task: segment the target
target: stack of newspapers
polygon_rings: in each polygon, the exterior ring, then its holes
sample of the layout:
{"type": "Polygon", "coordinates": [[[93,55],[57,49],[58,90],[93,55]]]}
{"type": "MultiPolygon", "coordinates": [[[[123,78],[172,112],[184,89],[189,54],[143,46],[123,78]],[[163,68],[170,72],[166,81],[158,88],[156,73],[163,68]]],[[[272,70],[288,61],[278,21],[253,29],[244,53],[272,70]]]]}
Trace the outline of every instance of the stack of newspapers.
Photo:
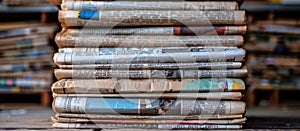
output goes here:
{"type": "Polygon", "coordinates": [[[151,1],[107,1],[65,0],[60,3],[59,20],[63,28],[61,32],[56,35],[56,42],[59,48],[59,52],[55,54],[53,59],[59,68],[54,71],[58,81],[52,85],[52,89],[54,98],[53,109],[57,114],[53,118],[53,127],[60,128],[93,128],[102,129],[131,128],[154,129],[239,129],[246,120],[244,116],[245,110],[245,104],[242,100],[245,85],[242,78],[247,76],[247,69],[242,66],[246,52],[241,47],[244,43],[242,35],[246,32],[245,17],[245,12],[239,10],[239,4],[236,0],[218,1],[173,1],[169,0],[151,1]]]}
{"type": "Polygon", "coordinates": [[[1,22],[0,25],[0,92],[12,92],[16,93],[25,92],[29,93],[36,92],[49,92],[52,81],[54,64],[52,58],[54,52],[53,48],[49,45],[49,41],[51,36],[53,37],[54,32],[57,28],[57,24],[48,24],[37,22],[33,22],[25,21],[23,22],[1,22]]]}

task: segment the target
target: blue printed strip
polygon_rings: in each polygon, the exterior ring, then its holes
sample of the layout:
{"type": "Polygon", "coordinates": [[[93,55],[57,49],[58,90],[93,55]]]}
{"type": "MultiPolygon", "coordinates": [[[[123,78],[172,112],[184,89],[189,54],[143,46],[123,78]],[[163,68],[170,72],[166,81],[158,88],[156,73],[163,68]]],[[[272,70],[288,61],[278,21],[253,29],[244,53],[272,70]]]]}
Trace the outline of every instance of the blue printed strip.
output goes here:
{"type": "Polygon", "coordinates": [[[91,11],[87,10],[83,10],[79,12],[78,16],[80,19],[93,20],[99,20],[99,16],[100,12],[98,11],[91,11]]]}
{"type": "Polygon", "coordinates": [[[104,109],[121,110],[125,110],[129,109],[134,110],[138,110],[139,108],[139,99],[133,99],[115,98],[89,98],[87,101],[87,108],[90,109],[104,109]]]}

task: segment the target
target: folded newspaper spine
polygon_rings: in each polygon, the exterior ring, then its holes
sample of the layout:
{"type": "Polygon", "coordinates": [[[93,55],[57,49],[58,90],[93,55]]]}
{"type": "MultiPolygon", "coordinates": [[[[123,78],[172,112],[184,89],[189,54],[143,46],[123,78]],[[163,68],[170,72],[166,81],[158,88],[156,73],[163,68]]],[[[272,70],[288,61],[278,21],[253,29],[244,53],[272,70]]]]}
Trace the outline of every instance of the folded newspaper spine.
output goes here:
{"type": "Polygon", "coordinates": [[[113,120],[118,119],[123,120],[130,119],[134,119],[136,120],[141,119],[146,120],[144,119],[155,120],[209,120],[207,119],[214,120],[224,120],[229,119],[227,120],[234,119],[238,119],[243,118],[243,115],[202,115],[189,115],[185,116],[177,115],[115,115],[97,114],[82,114],[64,113],[57,113],[54,118],[54,119],[63,118],[80,118],[87,119],[85,118],[96,119],[109,119],[113,120]]]}
{"type": "Polygon", "coordinates": [[[96,79],[111,78],[115,78],[132,79],[130,78],[140,79],[144,78],[145,79],[149,78],[156,79],[154,78],[165,79],[195,79],[205,77],[216,77],[220,78],[225,77],[240,77],[242,78],[246,76],[248,72],[246,68],[240,68],[242,69],[238,69],[216,70],[83,70],[85,69],[77,70],[56,69],[55,68],[54,73],[57,79],[66,79],[70,78],[77,79],[96,79]]]}
{"type": "MultiPolygon", "coordinates": [[[[51,3],[55,5],[59,5],[69,2],[75,2],[73,3],[77,2],[92,1],[90,0],[47,0],[51,3]]],[[[189,0],[192,1],[198,1],[200,2],[211,1],[222,2],[220,1],[229,2],[237,2],[239,5],[243,3],[245,1],[243,0],[189,0]]],[[[94,1],[101,2],[99,1],[104,2],[113,2],[117,0],[96,0],[94,1]]],[[[180,0],[159,0],[161,1],[170,2],[170,1],[183,2],[180,0]]],[[[136,1],[144,2],[144,0],[133,0],[136,1]]],[[[128,1],[126,0],[120,0],[123,1],[128,1]]],[[[218,4],[217,2],[216,4],[218,4]]]]}
{"type": "Polygon", "coordinates": [[[246,21],[245,15],[245,11],[184,11],[167,11],[145,10],[130,10],[126,11],[116,10],[111,11],[103,10],[98,11],[86,10],[75,11],[69,10],[63,10],[65,11],[59,10],[59,20],[64,27],[89,26],[150,26],[161,26],[186,25],[194,26],[197,25],[241,25],[245,25],[246,21]]]}
{"type": "Polygon", "coordinates": [[[225,101],[203,100],[177,99],[161,99],[127,98],[115,98],[77,97],[56,97],[53,104],[53,108],[55,112],[60,113],[83,113],[106,114],[146,114],[151,115],[166,114],[173,115],[177,114],[184,115],[210,115],[215,114],[226,115],[230,115],[243,114],[245,111],[245,103],[240,101],[225,101]]]}
{"type": "Polygon", "coordinates": [[[190,121],[182,120],[150,120],[146,121],[142,120],[110,120],[92,119],[74,118],[54,118],[54,121],[57,122],[72,122],[77,123],[86,122],[90,122],[115,123],[133,124],[138,123],[152,124],[163,123],[171,123],[178,124],[182,123],[197,124],[244,124],[245,120],[246,120],[245,118],[229,120],[188,120],[190,121]]]}
{"type": "Polygon", "coordinates": [[[91,36],[93,35],[83,36],[70,36],[63,34],[57,34],[55,40],[60,48],[67,47],[137,47],[176,47],[199,46],[239,46],[243,45],[244,41],[243,37],[239,35],[217,36],[218,35],[198,36],[181,36],[165,35],[161,36],[151,35],[97,35],[91,36]]]}
{"type": "Polygon", "coordinates": [[[217,51],[189,52],[167,53],[163,53],[155,52],[151,53],[144,52],[133,54],[131,53],[123,55],[124,54],[115,54],[117,55],[110,54],[106,55],[106,54],[99,52],[92,52],[66,53],[55,53],[53,59],[56,64],[102,64],[109,63],[107,64],[122,63],[127,63],[125,64],[132,63],[179,63],[202,62],[240,62],[244,60],[245,54],[245,49],[235,49],[237,50],[217,51]]]}
{"type": "Polygon", "coordinates": [[[221,93],[226,92],[237,91],[241,91],[245,90],[245,85],[242,79],[225,78],[202,78],[200,79],[188,79],[176,80],[154,79],[145,79],[141,80],[123,79],[62,79],[56,82],[52,85],[52,89],[53,93],[62,94],[109,94],[120,93],[124,92],[131,93],[154,92],[152,93],[161,92],[177,93],[184,92],[209,92],[207,91],[216,92],[221,91],[221,93]]]}
{"type": "Polygon", "coordinates": [[[243,127],[239,124],[222,125],[220,124],[159,124],[142,124],[140,123],[136,124],[132,124],[114,123],[112,124],[110,123],[69,123],[71,122],[65,123],[55,122],[53,125],[53,127],[58,128],[70,128],[89,129],[120,129],[127,128],[132,129],[136,128],[141,129],[199,129],[212,129],[210,130],[217,129],[239,129],[243,127]]]}
{"type": "Polygon", "coordinates": [[[83,28],[85,29],[79,28],[63,28],[60,34],[70,36],[80,36],[93,35],[91,36],[100,35],[232,35],[245,34],[247,30],[247,26],[219,26],[209,27],[205,26],[191,27],[178,27],[174,26],[176,27],[145,27],[125,28],[113,28],[87,27],[83,28]]]}
{"type": "Polygon", "coordinates": [[[69,65],[63,64],[64,65],[58,64],[59,68],[64,69],[109,69],[124,70],[128,69],[133,70],[133,69],[138,70],[157,70],[168,69],[172,70],[181,69],[228,69],[241,68],[242,64],[241,62],[211,62],[207,63],[201,62],[203,63],[197,62],[194,62],[190,63],[138,63],[124,64],[120,63],[106,64],[86,64],[74,65],[75,63],[73,65],[69,65]]]}
{"type": "Polygon", "coordinates": [[[62,10],[208,10],[237,10],[239,5],[235,2],[215,2],[211,1],[201,2],[194,2],[192,1],[188,2],[180,1],[182,2],[158,1],[111,1],[107,2],[103,1],[77,1],[73,2],[69,1],[67,1],[61,4],[62,10]]]}
{"type": "Polygon", "coordinates": [[[222,93],[216,92],[212,93],[160,93],[162,94],[157,93],[153,93],[137,94],[121,94],[123,95],[117,94],[75,94],[59,94],[53,93],[53,97],[55,98],[58,97],[91,97],[110,98],[120,97],[127,98],[150,98],[152,99],[159,98],[182,99],[212,99],[217,100],[215,99],[230,100],[241,100],[242,96],[243,95],[239,92],[224,92],[222,93]]]}

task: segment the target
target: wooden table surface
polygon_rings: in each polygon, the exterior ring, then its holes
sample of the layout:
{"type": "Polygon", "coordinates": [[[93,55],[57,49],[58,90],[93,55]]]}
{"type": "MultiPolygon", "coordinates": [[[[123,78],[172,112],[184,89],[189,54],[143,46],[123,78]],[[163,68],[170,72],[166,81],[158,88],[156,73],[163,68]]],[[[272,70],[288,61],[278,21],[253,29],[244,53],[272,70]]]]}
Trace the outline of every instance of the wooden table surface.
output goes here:
{"type": "MultiPolygon", "coordinates": [[[[51,109],[50,107],[42,107],[32,106],[34,107],[27,106],[26,108],[16,107],[14,108],[10,107],[0,108],[1,109],[0,116],[0,130],[67,130],[65,129],[56,129],[52,128],[52,124],[51,117],[55,114],[51,109]]],[[[74,130],[78,130],[80,129],[70,129],[71,131],[74,130]]],[[[91,131],[89,130],[87,129],[87,131],[91,131]]]]}
{"type": "MultiPolygon", "coordinates": [[[[52,124],[51,117],[55,115],[55,114],[50,107],[46,107],[18,108],[12,108],[8,109],[0,107],[1,111],[0,112],[0,130],[67,130],[65,129],[58,129],[52,128],[52,124]]],[[[280,129],[284,130],[289,129],[300,129],[300,117],[285,117],[279,116],[281,117],[263,116],[247,116],[247,122],[244,126],[244,130],[263,129],[280,129]]],[[[82,129],[68,129],[77,131],[78,130],[82,131],[82,129]]],[[[83,129],[88,131],[93,129],[83,129]]],[[[134,129],[137,130],[141,130],[139,129],[134,129]]],[[[258,113],[258,111],[254,111],[256,112],[258,113]]],[[[119,130],[123,130],[125,129],[121,129],[119,130]]],[[[129,129],[127,130],[131,130],[133,129],[129,129]]]]}

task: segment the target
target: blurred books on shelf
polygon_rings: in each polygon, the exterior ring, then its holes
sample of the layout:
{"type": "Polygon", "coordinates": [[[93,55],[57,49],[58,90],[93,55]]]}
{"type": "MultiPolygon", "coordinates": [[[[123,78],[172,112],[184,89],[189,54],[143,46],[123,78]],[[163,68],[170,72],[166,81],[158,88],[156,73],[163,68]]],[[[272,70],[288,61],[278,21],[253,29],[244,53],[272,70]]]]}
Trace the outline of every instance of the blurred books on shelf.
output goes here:
{"type": "Polygon", "coordinates": [[[0,51],[1,49],[0,57],[1,63],[0,61],[1,92],[7,92],[11,91],[16,92],[23,92],[23,90],[16,90],[16,87],[29,91],[34,89],[38,89],[42,91],[49,91],[49,84],[52,80],[52,70],[55,66],[51,58],[53,56],[54,50],[50,45],[50,40],[54,32],[57,28],[56,24],[46,24],[38,22],[35,23],[29,22],[26,27],[26,22],[18,22],[14,23],[10,23],[10,27],[6,27],[7,23],[0,23],[0,51]],[[9,90],[10,87],[14,89],[9,90]]]}
{"type": "MultiPolygon", "coordinates": [[[[50,85],[53,80],[53,69],[55,65],[52,59],[55,48],[53,45],[54,33],[58,28],[55,20],[51,20],[48,15],[52,15],[57,11],[57,7],[51,5],[45,0],[3,0],[0,6],[0,12],[2,21],[0,23],[0,89],[0,93],[10,95],[11,97],[15,97],[19,94],[33,95],[40,94],[40,101],[36,100],[42,105],[47,107],[50,103],[50,85]]],[[[8,100],[2,103],[10,102],[8,100]]]]}
{"type": "Polygon", "coordinates": [[[300,5],[300,1],[298,0],[269,0],[267,1],[273,4],[277,4],[290,5],[300,5]]]}
{"type": "Polygon", "coordinates": [[[9,6],[30,6],[35,5],[33,6],[46,5],[50,3],[46,0],[2,0],[2,3],[9,6]]]}
{"type": "Polygon", "coordinates": [[[284,101],[284,97],[280,97],[283,93],[288,91],[297,92],[300,88],[299,80],[300,76],[300,60],[299,62],[300,54],[300,16],[297,14],[300,10],[299,0],[276,0],[254,1],[248,0],[244,3],[249,3],[248,5],[243,7],[248,11],[247,15],[249,24],[249,29],[245,47],[248,52],[247,64],[250,72],[247,83],[251,86],[248,90],[248,102],[250,106],[253,106],[260,102],[261,97],[256,96],[255,92],[264,92],[269,95],[269,103],[275,106],[280,106],[280,101],[284,101]]]}
{"type": "Polygon", "coordinates": [[[272,4],[276,4],[289,5],[300,5],[300,1],[298,0],[245,0],[248,1],[253,1],[260,2],[264,2],[272,4]]]}

